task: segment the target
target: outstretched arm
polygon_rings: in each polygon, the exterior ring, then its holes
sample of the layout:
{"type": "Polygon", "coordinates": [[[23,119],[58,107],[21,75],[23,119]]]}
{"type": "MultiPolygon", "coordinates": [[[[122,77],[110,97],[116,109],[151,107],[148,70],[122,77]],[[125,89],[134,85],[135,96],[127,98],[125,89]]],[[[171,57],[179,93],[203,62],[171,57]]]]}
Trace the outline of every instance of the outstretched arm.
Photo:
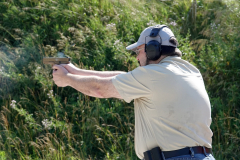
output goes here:
{"type": "Polygon", "coordinates": [[[71,63],[69,64],[61,64],[61,66],[62,66],[70,73],[75,75],[88,76],[96,76],[104,78],[105,77],[111,77],[115,76],[119,74],[125,73],[126,72],[118,71],[100,71],[88,70],[80,69],[75,66],[71,63]]]}
{"type": "Polygon", "coordinates": [[[54,65],[53,68],[54,69],[53,74],[53,79],[56,85],[60,87],[70,86],[83,93],[84,94],[94,97],[103,98],[117,98],[122,99],[120,95],[114,86],[112,82],[112,78],[115,76],[109,77],[87,76],[77,75],[72,74],[67,71],[63,66],[59,65],[54,65]]]}

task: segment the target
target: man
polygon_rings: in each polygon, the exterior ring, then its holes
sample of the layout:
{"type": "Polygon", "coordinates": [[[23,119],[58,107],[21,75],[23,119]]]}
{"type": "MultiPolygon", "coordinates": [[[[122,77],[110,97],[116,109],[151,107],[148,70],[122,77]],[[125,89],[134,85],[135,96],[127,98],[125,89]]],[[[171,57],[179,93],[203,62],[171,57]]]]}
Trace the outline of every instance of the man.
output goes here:
{"type": "Polygon", "coordinates": [[[181,52],[177,47],[177,41],[172,32],[167,26],[152,26],[145,29],[141,34],[137,42],[127,47],[128,50],[134,50],[137,54],[137,60],[141,66],[127,73],[118,71],[107,72],[84,70],[77,68],[71,64],[67,65],[53,65],[53,79],[56,84],[61,87],[70,86],[87,95],[102,98],[108,98],[112,97],[116,98],[123,99],[127,102],[134,100],[135,118],[135,148],[137,156],[141,159],[154,159],[171,159],[183,157],[182,159],[214,159],[211,153],[212,132],[210,128],[211,120],[211,109],[208,95],[207,95],[202,77],[198,69],[186,61],[181,59],[181,52]]]}

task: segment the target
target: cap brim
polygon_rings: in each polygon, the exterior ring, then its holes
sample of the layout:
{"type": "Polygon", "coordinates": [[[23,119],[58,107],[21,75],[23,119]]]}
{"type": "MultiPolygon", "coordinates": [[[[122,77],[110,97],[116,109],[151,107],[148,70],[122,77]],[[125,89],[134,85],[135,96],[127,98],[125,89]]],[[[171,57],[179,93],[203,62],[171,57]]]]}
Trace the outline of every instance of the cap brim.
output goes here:
{"type": "Polygon", "coordinates": [[[137,48],[139,46],[145,43],[140,42],[137,42],[135,43],[130,45],[125,48],[128,50],[133,50],[137,48]]]}

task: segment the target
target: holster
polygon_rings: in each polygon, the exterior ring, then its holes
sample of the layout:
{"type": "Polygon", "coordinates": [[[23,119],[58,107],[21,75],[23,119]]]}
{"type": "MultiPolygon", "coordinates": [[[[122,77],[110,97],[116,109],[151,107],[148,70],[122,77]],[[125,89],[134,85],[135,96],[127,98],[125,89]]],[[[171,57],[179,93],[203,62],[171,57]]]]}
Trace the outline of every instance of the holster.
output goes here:
{"type": "Polygon", "coordinates": [[[165,160],[165,158],[160,148],[158,147],[156,147],[152,149],[145,152],[144,153],[144,160],[165,160]]]}

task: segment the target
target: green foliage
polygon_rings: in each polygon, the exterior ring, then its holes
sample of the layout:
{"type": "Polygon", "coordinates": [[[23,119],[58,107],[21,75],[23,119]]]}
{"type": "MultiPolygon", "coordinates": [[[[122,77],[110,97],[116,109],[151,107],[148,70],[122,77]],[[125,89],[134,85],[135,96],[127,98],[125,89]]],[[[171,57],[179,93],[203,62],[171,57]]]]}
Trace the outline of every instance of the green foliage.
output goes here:
{"type": "Polygon", "coordinates": [[[6,160],[6,156],[4,151],[0,151],[0,160],[6,160]]]}
{"type": "Polygon", "coordinates": [[[216,159],[238,159],[239,155],[240,119],[240,96],[239,92],[240,72],[240,38],[238,33],[239,27],[239,1],[218,1],[210,0],[206,2],[202,0],[198,1],[194,0],[151,1],[123,0],[118,1],[110,0],[59,0],[55,1],[45,0],[36,0],[32,1],[24,0],[1,0],[0,5],[0,110],[0,159],[7,159],[132,159],[137,159],[134,149],[134,112],[132,103],[128,104],[120,100],[112,99],[99,99],[86,96],[69,87],[59,88],[52,83],[51,66],[44,66],[41,61],[43,56],[54,56],[59,50],[70,56],[73,64],[83,69],[106,70],[119,70],[128,71],[133,69],[138,65],[135,57],[125,49],[126,46],[137,41],[142,29],[155,24],[168,24],[175,34],[179,42],[179,48],[183,53],[183,58],[189,61],[198,67],[202,73],[211,102],[213,123],[211,127],[214,133],[213,140],[213,148],[216,159]]]}

